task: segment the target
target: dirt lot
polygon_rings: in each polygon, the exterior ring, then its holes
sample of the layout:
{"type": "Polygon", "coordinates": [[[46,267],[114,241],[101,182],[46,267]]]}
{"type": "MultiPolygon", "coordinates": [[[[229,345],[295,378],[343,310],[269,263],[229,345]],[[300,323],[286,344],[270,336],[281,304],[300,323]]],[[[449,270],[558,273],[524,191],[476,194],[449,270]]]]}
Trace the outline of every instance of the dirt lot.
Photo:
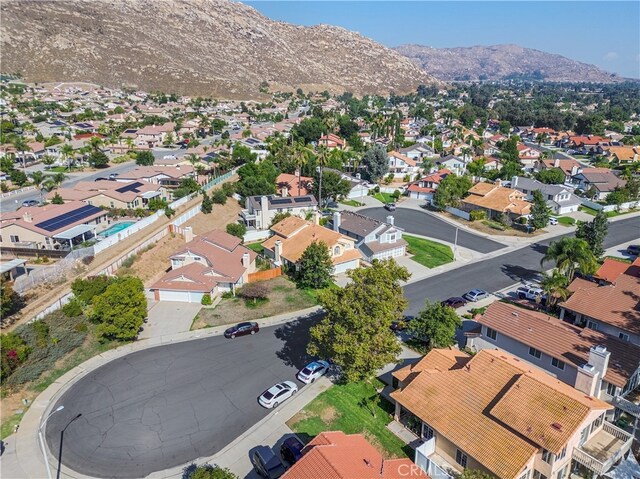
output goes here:
{"type": "MultiPolygon", "coordinates": [[[[132,266],[128,268],[120,268],[118,274],[130,274],[140,277],[147,287],[160,278],[169,268],[169,257],[185,242],[181,235],[171,234],[161,239],[154,247],[138,255],[132,266]]],[[[191,226],[194,234],[198,235],[217,228],[225,230],[226,225],[236,220],[240,211],[237,201],[231,199],[224,205],[214,205],[213,212],[208,215],[200,213],[181,226],[191,226]]]]}
{"type": "Polygon", "coordinates": [[[244,300],[238,297],[223,299],[215,307],[203,307],[195,319],[191,329],[197,329],[224,324],[237,323],[240,317],[244,322],[307,308],[317,304],[315,298],[305,291],[297,289],[294,283],[284,277],[279,277],[274,279],[262,282],[269,288],[268,300],[255,306],[247,306],[244,300]]]}

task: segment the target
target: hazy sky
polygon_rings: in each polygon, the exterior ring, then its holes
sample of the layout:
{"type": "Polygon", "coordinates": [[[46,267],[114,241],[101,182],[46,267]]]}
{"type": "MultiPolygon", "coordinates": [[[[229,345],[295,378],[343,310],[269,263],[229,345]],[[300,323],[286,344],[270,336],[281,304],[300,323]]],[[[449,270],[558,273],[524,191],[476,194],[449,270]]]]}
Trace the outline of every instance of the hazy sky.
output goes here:
{"type": "Polygon", "coordinates": [[[328,24],[340,26],[360,33],[390,47],[408,43],[414,43],[437,47],[449,47],[511,43],[548,52],[560,54],[569,58],[596,65],[609,72],[614,72],[626,77],[640,78],[640,1],[517,1],[305,1],[283,1],[260,0],[245,2],[272,19],[303,25],[328,24]]]}

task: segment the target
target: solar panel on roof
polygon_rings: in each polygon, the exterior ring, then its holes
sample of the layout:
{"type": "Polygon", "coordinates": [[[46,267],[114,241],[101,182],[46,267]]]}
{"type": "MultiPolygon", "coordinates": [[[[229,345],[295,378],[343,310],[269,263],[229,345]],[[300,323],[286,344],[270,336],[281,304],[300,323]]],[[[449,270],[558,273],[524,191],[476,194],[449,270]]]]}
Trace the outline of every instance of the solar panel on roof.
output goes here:
{"type": "Polygon", "coordinates": [[[276,198],[271,200],[271,203],[275,205],[287,204],[291,203],[291,200],[288,198],[276,198]]]}
{"type": "Polygon", "coordinates": [[[135,129],[128,129],[123,133],[135,133],[138,131],[135,129]]]}
{"type": "Polygon", "coordinates": [[[294,197],[294,202],[298,203],[307,202],[309,201],[309,198],[305,196],[306,197],[294,197]]]}
{"type": "Polygon", "coordinates": [[[37,227],[47,231],[52,232],[69,225],[84,219],[102,211],[100,208],[90,205],[86,205],[68,213],[60,215],[35,225],[37,227]]]}
{"type": "Polygon", "coordinates": [[[124,186],[119,188],[115,190],[116,192],[123,193],[131,191],[139,192],[138,189],[139,187],[143,186],[143,184],[139,182],[132,182],[134,183],[129,183],[124,186]]]}

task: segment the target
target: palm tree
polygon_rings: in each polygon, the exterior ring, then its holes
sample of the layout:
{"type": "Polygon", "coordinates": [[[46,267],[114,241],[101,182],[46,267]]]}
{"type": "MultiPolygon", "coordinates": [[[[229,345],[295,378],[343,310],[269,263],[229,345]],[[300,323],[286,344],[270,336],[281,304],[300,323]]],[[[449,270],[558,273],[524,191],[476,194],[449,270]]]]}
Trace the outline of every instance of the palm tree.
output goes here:
{"type": "Polygon", "coordinates": [[[58,172],[51,176],[51,178],[53,182],[56,186],[56,188],[60,187],[64,181],[69,177],[62,172],[58,172]]]}
{"type": "Polygon", "coordinates": [[[34,186],[40,190],[41,201],[42,199],[42,190],[41,186],[45,179],[45,174],[41,171],[36,171],[31,174],[31,180],[34,186]]]}
{"type": "Polygon", "coordinates": [[[95,152],[104,144],[104,142],[101,137],[96,136],[92,136],[89,140],[88,142],[88,146],[95,152]]]}
{"type": "Polygon", "coordinates": [[[549,246],[545,255],[541,261],[541,266],[546,262],[554,260],[559,271],[566,275],[569,282],[573,280],[576,270],[580,270],[585,275],[592,274],[597,269],[598,263],[596,258],[586,241],[573,237],[565,237],[558,241],[553,241],[549,246]]]}
{"type": "Polygon", "coordinates": [[[126,144],[128,149],[133,150],[135,145],[133,139],[129,137],[125,139],[125,144],[126,144]]]}
{"type": "Polygon", "coordinates": [[[60,151],[63,156],[67,162],[67,166],[68,166],[70,170],[71,163],[69,161],[69,157],[73,155],[74,150],[72,146],[68,143],[65,143],[60,149],[60,151]]]}
{"type": "Polygon", "coordinates": [[[308,161],[307,152],[306,148],[300,143],[296,143],[293,148],[292,156],[294,164],[298,173],[298,197],[301,193],[301,184],[300,177],[302,174],[302,168],[306,165],[308,161]]]}
{"type": "Polygon", "coordinates": [[[192,154],[187,155],[187,159],[191,164],[195,169],[196,164],[200,161],[200,157],[196,154],[194,153],[190,153],[192,154]]]}
{"type": "Polygon", "coordinates": [[[566,275],[557,269],[554,269],[550,274],[546,273],[542,273],[542,279],[540,282],[542,288],[547,297],[547,304],[549,308],[553,308],[560,301],[564,301],[569,297],[570,292],[567,288],[569,284],[569,280],[566,275]]]}
{"type": "Polygon", "coordinates": [[[23,168],[26,168],[26,152],[31,150],[24,137],[18,136],[20,137],[16,137],[13,143],[16,149],[21,155],[22,160],[23,164],[23,168]]]}
{"type": "Polygon", "coordinates": [[[319,180],[318,201],[318,205],[322,210],[322,183],[323,169],[327,162],[328,155],[328,151],[326,147],[322,145],[317,148],[317,152],[316,161],[319,168],[319,180]]]}

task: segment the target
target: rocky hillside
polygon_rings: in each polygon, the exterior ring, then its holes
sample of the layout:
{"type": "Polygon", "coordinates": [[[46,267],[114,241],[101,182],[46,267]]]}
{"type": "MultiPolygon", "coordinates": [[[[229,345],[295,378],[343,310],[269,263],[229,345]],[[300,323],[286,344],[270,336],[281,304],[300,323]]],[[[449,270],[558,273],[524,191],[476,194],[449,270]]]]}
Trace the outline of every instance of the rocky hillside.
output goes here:
{"type": "Polygon", "coordinates": [[[339,28],[324,25],[305,27],[270,20],[249,6],[226,0],[38,0],[3,0],[1,6],[1,34],[2,72],[21,72],[27,81],[90,81],[110,87],[130,86],[142,89],[221,97],[240,97],[257,94],[262,82],[266,81],[272,90],[302,88],[306,91],[321,91],[367,93],[407,92],[435,80],[403,56],[358,34],[339,28]]]}
{"type": "Polygon", "coordinates": [[[418,45],[404,45],[395,48],[395,50],[413,61],[427,72],[437,78],[445,81],[466,80],[498,80],[514,78],[536,79],[557,82],[567,81],[572,82],[614,82],[624,80],[617,75],[608,73],[595,66],[575,61],[559,55],[513,45],[478,46],[453,48],[435,48],[418,45]]]}

